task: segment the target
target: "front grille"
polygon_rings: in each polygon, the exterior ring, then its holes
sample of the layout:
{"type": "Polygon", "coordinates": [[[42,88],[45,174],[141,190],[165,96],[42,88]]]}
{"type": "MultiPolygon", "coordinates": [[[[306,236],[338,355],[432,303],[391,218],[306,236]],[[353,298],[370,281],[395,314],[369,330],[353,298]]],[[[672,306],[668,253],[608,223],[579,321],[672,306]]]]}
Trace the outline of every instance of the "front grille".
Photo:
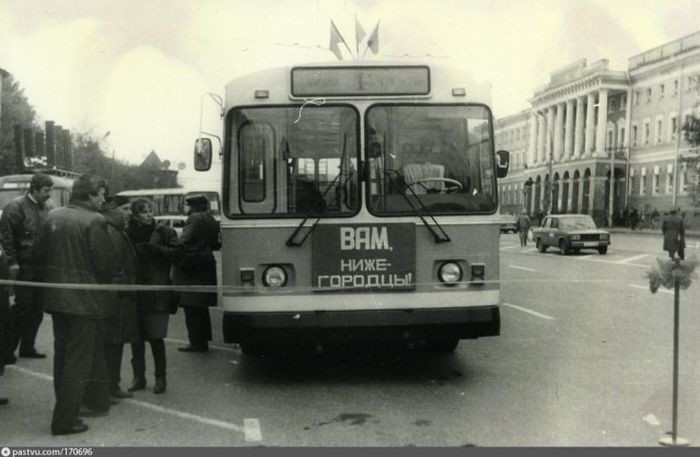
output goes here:
{"type": "Polygon", "coordinates": [[[597,234],[581,234],[580,236],[580,240],[583,241],[598,241],[599,239],[599,235],[597,234]]]}

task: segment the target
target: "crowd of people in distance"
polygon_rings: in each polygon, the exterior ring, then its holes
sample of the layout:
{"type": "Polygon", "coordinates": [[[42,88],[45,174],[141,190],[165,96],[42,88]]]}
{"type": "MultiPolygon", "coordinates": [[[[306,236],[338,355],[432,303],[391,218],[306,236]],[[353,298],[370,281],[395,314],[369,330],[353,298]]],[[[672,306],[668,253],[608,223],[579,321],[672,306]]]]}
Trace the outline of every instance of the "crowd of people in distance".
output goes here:
{"type": "MultiPolygon", "coordinates": [[[[51,208],[50,195],[53,184],[50,176],[38,172],[32,178],[28,192],[6,205],[0,219],[0,279],[35,282],[37,286],[23,284],[14,286],[0,285],[0,375],[6,365],[18,363],[18,358],[39,359],[47,356],[36,348],[36,338],[45,312],[51,314],[53,329],[53,374],[55,398],[51,429],[54,436],[84,432],[89,428],[82,418],[107,415],[112,405],[146,387],[146,342],[151,349],[155,377],[153,392],[160,395],[167,390],[165,342],[170,315],[183,307],[190,344],[178,350],[186,352],[206,352],[212,336],[209,306],[216,306],[216,292],[176,292],[169,290],[128,290],[128,285],[216,285],[216,264],[213,251],[219,248],[219,225],[210,212],[208,199],[203,195],[192,195],[186,199],[187,221],[180,239],[172,228],[155,222],[152,202],[146,199],[129,200],[123,197],[111,196],[106,181],[94,175],[83,175],[74,181],[70,203],[65,207],[51,208]],[[126,391],[121,388],[121,367],[124,344],[130,344],[133,379],[126,391]],[[105,285],[101,288],[76,288],[74,284],[105,285]]],[[[7,405],[10,399],[0,396],[0,405],[7,405]]]]}

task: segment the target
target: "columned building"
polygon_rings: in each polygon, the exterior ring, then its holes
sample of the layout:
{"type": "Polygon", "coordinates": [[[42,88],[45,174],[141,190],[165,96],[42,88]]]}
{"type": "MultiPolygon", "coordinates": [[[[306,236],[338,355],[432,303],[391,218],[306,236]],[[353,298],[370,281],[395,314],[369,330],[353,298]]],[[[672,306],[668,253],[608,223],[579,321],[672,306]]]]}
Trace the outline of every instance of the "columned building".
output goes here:
{"type": "MultiPolygon", "coordinates": [[[[551,74],[549,83],[536,90],[530,101],[532,108],[515,116],[526,116],[529,130],[527,150],[522,173],[516,172],[500,182],[501,192],[514,185],[522,185],[522,203],[519,209],[533,215],[552,213],[590,213],[599,225],[607,220],[611,211],[623,205],[625,176],[627,160],[627,123],[629,83],[625,71],[610,71],[608,61],[604,60],[588,65],[586,60],[579,60],[551,74]]],[[[497,125],[496,149],[508,149],[499,136],[505,127],[500,121],[497,125]]]]}

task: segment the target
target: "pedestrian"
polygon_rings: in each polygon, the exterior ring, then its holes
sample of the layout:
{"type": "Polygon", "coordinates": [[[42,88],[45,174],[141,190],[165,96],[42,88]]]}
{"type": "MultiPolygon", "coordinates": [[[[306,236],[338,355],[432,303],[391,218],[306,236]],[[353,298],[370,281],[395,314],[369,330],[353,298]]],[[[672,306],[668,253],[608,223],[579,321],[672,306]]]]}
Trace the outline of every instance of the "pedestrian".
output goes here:
{"type": "MultiPolygon", "coordinates": [[[[171,285],[171,268],[180,251],[176,232],[170,227],[155,222],[153,214],[153,205],[151,201],[142,198],[132,201],[130,207],[131,215],[128,225],[127,234],[135,250],[138,262],[137,284],[152,285],[171,285]]],[[[146,292],[138,292],[138,314],[142,342],[131,344],[132,354],[133,382],[128,390],[132,392],[146,388],[147,384],[145,374],[145,340],[149,343],[154,360],[155,376],[154,393],[159,394],[165,392],[167,384],[166,375],[166,352],[164,340],[167,334],[173,294],[168,291],[146,292]]]]}
{"type": "Polygon", "coordinates": [[[660,215],[655,206],[654,209],[651,215],[652,230],[656,230],[657,229],[659,220],[660,219],[660,215]]]}
{"type": "MultiPolygon", "coordinates": [[[[48,214],[46,204],[54,183],[48,175],[37,173],[32,176],[29,189],[24,196],[18,197],[6,205],[0,219],[0,231],[6,252],[11,277],[21,281],[37,281],[37,247],[40,243],[41,227],[48,214]]],[[[14,353],[19,345],[19,357],[28,358],[45,358],[46,354],[38,352],[35,346],[36,337],[43,318],[43,307],[40,299],[41,293],[37,288],[16,285],[14,304],[11,309],[12,328],[13,332],[10,343],[10,351],[6,356],[11,364],[16,358],[14,353]]]]}
{"type": "MultiPolygon", "coordinates": [[[[679,241],[679,245],[678,254],[680,259],[683,260],[685,259],[685,250],[686,244],[685,237],[685,233],[687,226],[685,216],[686,216],[685,212],[681,212],[680,214],[682,230],[682,234],[679,241]]],[[[680,213],[680,208],[679,211],[680,213]]]]}
{"type": "Polygon", "coordinates": [[[527,245],[528,232],[529,232],[531,226],[531,222],[529,216],[523,212],[519,217],[516,225],[519,233],[521,247],[526,247],[527,245]]]}
{"type": "Polygon", "coordinates": [[[673,258],[677,252],[682,261],[684,258],[684,251],[682,247],[685,243],[684,223],[681,217],[679,216],[676,208],[672,208],[669,215],[664,220],[662,224],[662,231],[664,238],[663,249],[668,252],[670,258],[673,258]]]}
{"type": "MultiPolygon", "coordinates": [[[[10,335],[10,314],[9,291],[9,287],[5,285],[0,285],[0,377],[4,374],[5,361],[7,360],[6,352],[9,352],[11,336],[10,335]]],[[[0,279],[9,279],[9,271],[7,263],[6,255],[0,239],[0,279]]],[[[8,398],[0,396],[0,406],[6,405],[10,402],[8,398]]]]}
{"type": "MultiPolygon", "coordinates": [[[[205,195],[197,194],[186,198],[188,218],[181,237],[182,253],[182,258],[174,267],[174,283],[180,285],[217,285],[216,266],[213,250],[220,248],[219,225],[212,215],[209,209],[209,203],[205,195]]],[[[212,338],[211,322],[208,307],[217,305],[217,292],[181,292],[180,297],[180,304],[185,311],[186,325],[188,333],[189,345],[178,349],[184,352],[208,352],[208,343],[212,338]]]]}
{"type": "MultiPolygon", "coordinates": [[[[81,404],[85,403],[98,415],[106,414],[109,407],[109,385],[104,348],[105,320],[115,312],[109,292],[99,290],[68,288],[45,289],[45,294],[50,296],[52,300],[44,302],[46,312],[52,314],[54,339],[54,387],[56,399],[51,426],[53,435],[61,435],[85,432],[89,427],[79,418],[79,414],[89,415],[90,411],[81,412],[81,404]],[[93,385],[92,396],[86,393],[87,384],[93,385]]],[[[50,212],[42,228],[40,270],[42,281],[50,283],[93,284],[109,284],[113,278],[112,267],[113,254],[105,220],[99,212],[103,203],[107,185],[100,177],[85,174],[79,177],[73,184],[70,203],[65,207],[55,209],[50,212]]]]}
{"type": "MultiPolygon", "coordinates": [[[[110,382],[110,393],[113,399],[131,398],[133,394],[123,391],[120,387],[121,378],[120,374],[123,354],[123,347],[125,343],[137,344],[141,342],[137,304],[138,297],[136,291],[117,291],[112,297],[117,300],[115,305],[117,312],[108,320],[106,334],[105,351],[110,382]]],[[[137,273],[137,260],[135,251],[126,233],[126,227],[129,216],[128,201],[126,197],[115,196],[110,198],[100,211],[107,223],[107,232],[112,243],[113,273],[112,284],[135,284],[137,273]],[[124,204],[128,206],[122,210],[124,204]]]]}

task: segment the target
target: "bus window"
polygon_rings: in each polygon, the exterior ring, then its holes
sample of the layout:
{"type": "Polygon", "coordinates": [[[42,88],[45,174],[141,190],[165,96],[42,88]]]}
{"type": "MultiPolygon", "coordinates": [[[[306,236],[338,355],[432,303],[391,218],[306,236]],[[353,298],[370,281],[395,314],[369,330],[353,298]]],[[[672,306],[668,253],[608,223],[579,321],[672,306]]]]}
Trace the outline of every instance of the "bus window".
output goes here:
{"type": "Polygon", "coordinates": [[[351,206],[351,202],[357,201],[358,175],[355,171],[357,161],[358,115],[352,107],[323,105],[319,106],[261,107],[234,109],[231,117],[233,125],[229,131],[238,136],[230,143],[238,146],[238,158],[231,161],[231,167],[238,166],[238,170],[231,169],[229,176],[239,175],[239,179],[230,179],[230,184],[238,187],[227,191],[235,198],[230,198],[228,212],[232,214],[301,216],[311,211],[327,213],[352,215],[358,206],[351,206]],[[355,194],[349,198],[342,192],[355,194]]]}
{"type": "Polygon", "coordinates": [[[369,166],[369,198],[368,205],[372,213],[379,216],[409,214],[421,204],[434,214],[456,214],[489,213],[496,211],[497,204],[489,109],[484,106],[438,105],[373,105],[367,112],[367,151],[369,166]]]}

